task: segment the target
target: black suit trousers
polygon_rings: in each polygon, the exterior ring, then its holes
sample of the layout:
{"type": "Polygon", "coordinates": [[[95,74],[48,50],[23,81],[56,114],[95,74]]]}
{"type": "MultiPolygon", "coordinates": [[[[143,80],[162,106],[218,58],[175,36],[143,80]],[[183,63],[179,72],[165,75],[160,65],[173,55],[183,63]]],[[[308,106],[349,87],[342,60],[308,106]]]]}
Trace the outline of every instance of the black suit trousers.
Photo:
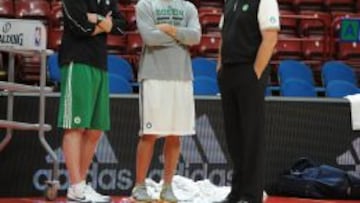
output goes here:
{"type": "Polygon", "coordinates": [[[221,96],[224,120],[226,140],[229,154],[233,165],[233,172],[231,190],[231,195],[235,200],[244,199],[251,203],[262,203],[264,185],[263,181],[264,177],[264,137],[265,103],[264,99],[265,93],[265,89],[268,79],[269,74],[267,68],[258,80],[252,64],[224,64],[218,75],[218,80],[221,96]]]}

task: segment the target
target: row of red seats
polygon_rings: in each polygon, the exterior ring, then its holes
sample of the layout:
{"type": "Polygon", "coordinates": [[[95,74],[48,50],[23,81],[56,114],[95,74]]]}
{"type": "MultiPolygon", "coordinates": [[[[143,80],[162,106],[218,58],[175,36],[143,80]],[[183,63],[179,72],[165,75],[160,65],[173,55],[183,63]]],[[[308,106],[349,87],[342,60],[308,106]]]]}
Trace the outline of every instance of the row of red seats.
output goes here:
{"type": "MultiPolygon", "coordinates": [[[[62,29],[62,18],[63,18],[61,1],[55,1],[51,3],[45,0],[19,0],[14,2],[13,0],[0,0],[0,17],[19,18],[23,18],[38,19],[43,20],[45,24],[51,27],[51,29],[62,29]]],[[[218,31],[217,26],[220,19],[221,13],[221,9],[214,7],[203,7],[199,9],[200,20],[204,28],[204,32],[218,31]]],[[[119,8],[122,13],[127,20],[128,26],[127,30],[136,30],[135,9],[134,4],[125,5],[123,4],[119,4],[119,8]]]]}
{"type": "Polygon", "coordinates": [[[326,60],[330,58],[341,60],[357,60],[360,56],[360,44],[355,42],[342,42],[338,40],[332,40],[324,38],[312,38],[306,37],[304,38],[279,38],[277,45],[275,49],[273,58],[278,60],[283,59],[287,59],[312,60],[326,60]]]}
{"type": "MultiPolygon", "coordinates": [[[[218,7],[222,7],[224,3],[224,0],[188,0],[195,4],[197,7],[206,6],[218,7]]],[[[137,0],[118,0],[119,3],[123,5],[126,5],[135,4],[139,1],[137,0]]],[[[62,1],[60,0],[44,0],[52,3],[62,1]]]]}
{"type": "MultiPolygon", "coordinates": [[[[280,8],[282,9],[298,11],[299,10],[307,10],[330,11],[338,11],[355,12],[360,10],[360,2],[356,0],[278,0],[280,8]]],[[[0,4],[3,7],[11,7],[15,9],[23,4],[26,5],[26,1],[36,7],[41,7],[47,10],[47,7],[51,7],[60,3],[62,1],[56,0],[0,0],[0,4]]],[[[205,7],[211,7],[222,8],[224,4],[224,0],[191,0],[198,8],[205,7]]],[[[136,4],[137,0],[118,0],[119,4],[123,5],[127,5],[136,4]]]]}
{"type": "MultiPolygon", "coordinates": [[[[122,35],[108,35],[107,41],[107,45],[109,54],[115,54],[119,55],[130,54],[136,54],[140,53],[143,44],[140,35],[137,31],[128,31],[125,35],[121,36],[122,35]]],[[[203,34],[200,44],[196,46],[191,47],[191,52],[193,56],[201,55],[202,56],[213,57],[215,58],[218,51],[220,40],[220,36],[217,34],[203,34]]],[[[48,37],[48,48],[57,51],[61,43],[62,31],[61,29],[55,29],[49,30],[48,37]]]]}
{"type": "Polygon", "coordinates": [[[337,37],[340,27],[340,20],[344,18],[360,18],[360,13],[339,12],[335,12],[329,13],[330,12],[310,11],[304,11],[297,13],[291,11],[287,11],[281,10],[281,27],[282,25],[281,33],[288,35],[301,37],[302,36],[307,36],[318,35],[322,36],[331,35],[337,37]]]}
{"type": "MultiPolygon", "coordinates": [[[[280,7],[285,9],[290,8],[296,10],[307,9],[314,10],[335,10],[348,11],[352,11],[356,9],[360,10],[360,5],[359,1],[355,0],[278,0],[280,7]]],[[[224,4],[224,0],[189,0],[192,2],[199,8],[202,7],[216,7],[221,8],[224,4]]],[[[119,3],[125,5],[136,4],[138,0],[118,0],[119,3]]],[[[61,0],[47,0],[50,2],[55,2],[61,0]]]]}
{"type": "MultiPolygon", "coordinates": [[[[19,0],[14,2],[11,0],[0,0],[0,17],[32,18],[39,19],[49,22],[49,26],[52,28],[61,29],[62,23],[62,10],[60,1],[55,1],[50,4],[45,0],[19,0]]],[[[304,11],[297,13],[286,10],[281,10],[282,16],[291,15],[301,15],[312,16],[318,19],[318,21],[314,21],[313,19],[300,19],[300,20],[284,18],[281,19],[282,28],[282,32],[287,34],[298,35],[324,34],[323,30],[330,28],[332,23],[336,18],[341,16],[358,17],[360,16],[360,14],[345,12],[337,12],[333,13],[325,12],[304,11]]],[[[217,7],[199,7],[199,14],[200,20],[204,33],[218,32],[218,25],[221,15],[221,8],[217,7]]],[[[125,6],[123,4],[119,4],[119,8],[127,19],[129,25],[128,30],[136,30],[136,24],[134,4],[130,4],[125,6]]]]}
{"type": "MultiPolygon", "coordinates": [[[[360,57],[360,43],[347,43],[336,40],[332,40],[329,38],[307,37],[297,38],[280,36],[271,61],[279,61],[285,59],[294,59],[310,61],[320,63],[323,61],[330,59],[346,60],[353,61],[360,57]]],[[[107,43],[108,49],[108,53],[111,54],[126,56],[130,56],[136,70],[137,68],[137,60],[142,47],[142,41],[138,32],[127,32],[125,36],[109,35],[107,43]]],[[[203,34],[200,44],[191,48],[192,56],[201,56],[209,58],[217,58],[220,41],[220,36],[216,34],[203,34]]],[[[49,48],[57,51],[61,41],[61,30],[54,30],[49,32],[49,48]]]]}
{"type": "MultiPolygon", "coordinates": [[[[284,59],[288,57],[300,59],[319,59],[333,57],[339,59],[350,59],[360,56],[360,44],[356,43],[350,43],[340,42],[337,40],[327,38],[309,37],[296,38],[292,37],[286,37],[280,36],[273,59],[284,59]]],[[[140,36],[137,32],[129,32],[124,36],[110,35],[107,42],[110,53],[116,54],[137,53],[141,50],[142,44],[140,36]]],[[[193,55],[197,55],[215,58],[219,47],[220,36],[216,34],[203,34],[201,43],[197,46],[191,48],[193,55]]],[[[49,48],[57,51],[61,41],[62,30],[49,30],[48,47],[49,48]]]]}
{"type": "Polygon", "coordinates": [[[293,56],[303,58],[301,59],[312,58],[315,56],[319,56],[324,59],[334,58],[342,60],[345,59],[349,59],[358,57],[360,52],[358,43],[341,42],[339,39],[339,35],[341,19],[350,18],[360,18],[360,14],[349,13],[341,12],[331,16],[325,13],[319,12],[308,11],[300,14],[301,15],[287,14],[281,14],[281,24],[282,28],[280,34],[280,38],[277,47],[280,51],[280,56],[289,57],[293,56]]]}
{"type": "Polygon", "coordinates": [[[44,0],[36,0],[32,1],[26,0],[15,0],[17,1],[9,0],[0,0],[0,16],[3,17],[12,17],[21,18],[25,17],[38,18],[47,18],[51,10],[50,3],[44,0]]]}
{"type": "Polygon", "coordinates": [[[340,11],[353,12],[360,11],[360,2],[357,0],[278,0],[280,8],[283,10],[291,10],[295,11],[304,10],[328,11],[340,11]]]}
{"type": "MultiPolygon", "coordinates": [[[[316,67],[320,66],[324,61],[331,59],[338,59],[346,61],[349,65],[356,61],[360,55],[360,46],[356,43],[338,43],[335,57],[329,56],[324,56],[324,48],[327,49],[325,41],[308,38],[294,40],[290,38],[286,39],[282,39],[280,38],[274,51],[274,55],[272,59],[272,64],[276,66],[278,62],[284,59],[296,59],[305,61],[308,63],[313,64],[314,70],[314,75],[319,79],[319,75],[316,67]]],[[[108,51],[109,54],[119,55],[129,60],[133,67],[135,73],[137,72],[139,59],[139,51],[141,50],[142,44],[140,36],[136,32],[131,32],[124,36],[109,36],[108,51]]],[[[213,59],[217,58],[220,39],[220,36],[216,35],[203,35],[200,45],[192,47],[192,56],[202,56],[213,59]]],[[[20,64],[19,73],[22,73],[22,79],[35,82],[37,81],[40,61],[36,57],[20,56],[19,57],[20,64]]],[[[274,76],[272,79],[272,83],[276,85],[277,84],[276,75],[276,70],[273,70],[274,76]]],[[[357,67],[359,67],[359,63],[357,63],[357,67]]]]}

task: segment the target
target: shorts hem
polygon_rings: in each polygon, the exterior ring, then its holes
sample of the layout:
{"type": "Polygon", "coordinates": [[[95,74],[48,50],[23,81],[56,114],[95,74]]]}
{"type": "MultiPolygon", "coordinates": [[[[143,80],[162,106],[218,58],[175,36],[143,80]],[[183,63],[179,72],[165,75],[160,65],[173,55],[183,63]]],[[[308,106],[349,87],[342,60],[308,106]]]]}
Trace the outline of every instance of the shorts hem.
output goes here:
{"type": "Polygon", "coordinates": [[[172,132],[156,131],[149,131],[143,132],[145,131],[140,131],[139,134],[139,136],[146,135],[155,135],[160,137],[164,137],[172,135],[173,136],[182,136],[180,137],[188,136],[192,136],[196,134],[195,131],[187,132],[172,132]]]}
{"type": "Polygon", "coordinates": [[[68,130],[69,129],[85,129],[94,130],[107,131],[111,129],[109,128],[102,128],[94,127],[90,127],[86,126],[88,127],[80,126],[72,126],[70,127],[60,126],[61,125],[57,126],[59,128],[68,130]]]}

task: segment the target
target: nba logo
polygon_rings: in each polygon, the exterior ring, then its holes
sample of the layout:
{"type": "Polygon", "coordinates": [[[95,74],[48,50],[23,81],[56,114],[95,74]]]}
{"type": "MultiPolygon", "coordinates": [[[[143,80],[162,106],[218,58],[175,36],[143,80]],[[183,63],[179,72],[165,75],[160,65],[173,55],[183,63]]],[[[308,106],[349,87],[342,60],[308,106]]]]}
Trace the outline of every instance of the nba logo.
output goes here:
{"type": "Polygon", "coordinates": [[[34,43],[36,47],[37,45],[37,47],[41,45],[41,27],[36,27],[35,30],[34,39],[34,43]]]}

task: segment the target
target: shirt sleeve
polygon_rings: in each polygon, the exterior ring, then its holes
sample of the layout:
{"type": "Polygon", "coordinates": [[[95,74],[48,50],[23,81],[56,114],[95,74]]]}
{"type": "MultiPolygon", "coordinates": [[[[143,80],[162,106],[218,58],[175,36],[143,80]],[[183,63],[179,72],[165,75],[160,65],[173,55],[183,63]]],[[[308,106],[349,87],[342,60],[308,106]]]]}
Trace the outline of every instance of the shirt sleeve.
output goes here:
{"type": "Polygon", "coordinates": [[[77,35],[86,36],[91,36],[93,33],[95,29],[95,24],[89,22],[87,16],[87,7],[85,3],[85,1],[63,0],[63,5],[64,17],[69,26],[69,28],[71,32],[77,35]]]}
{"type": "Polygon", "coordinates": [[[125,31],[124,31],[126,27],[126,20],[122,14],[121,14],[117,5],[117,1],[116,0],[112,0],[114,1],[111,1],[111,5],[112,16],[113,26],[111,32],[113,34],[125,34],[125,31]]]}
{"type": "Polygon", "coordinates": [[[143,1],[138,1],[137,5],[136,6],[136,21],[139,32],[145,44],[149,46],[171,46],[175,44],[177,42],[173,38],[156,28],[155,21],[152,15],[151,14],[152,10],[151,9],[151,5],[149,5],[150,2],[142,0],[143,1]]]}
{"type": "Polygon", "coordinates": [[[260,30],[271,29],[280,29],[279,11],[278,4],[276,0],[261,0],[260,3],[258,13],[258,19],[260,30]]]}
{"type": "Polygon", "coordinates": [[[176,27],[177,30],[175,38],[181,43],[187,45],[192,45],[197,44],[200,42],[201,36],[201,26],[199,22],[199,18],[198,13],[196,8],[193,4],[189,3],[188,4],[188,12],[186,13],[189,13],[187,25],[186,27],[176,27]]]}

